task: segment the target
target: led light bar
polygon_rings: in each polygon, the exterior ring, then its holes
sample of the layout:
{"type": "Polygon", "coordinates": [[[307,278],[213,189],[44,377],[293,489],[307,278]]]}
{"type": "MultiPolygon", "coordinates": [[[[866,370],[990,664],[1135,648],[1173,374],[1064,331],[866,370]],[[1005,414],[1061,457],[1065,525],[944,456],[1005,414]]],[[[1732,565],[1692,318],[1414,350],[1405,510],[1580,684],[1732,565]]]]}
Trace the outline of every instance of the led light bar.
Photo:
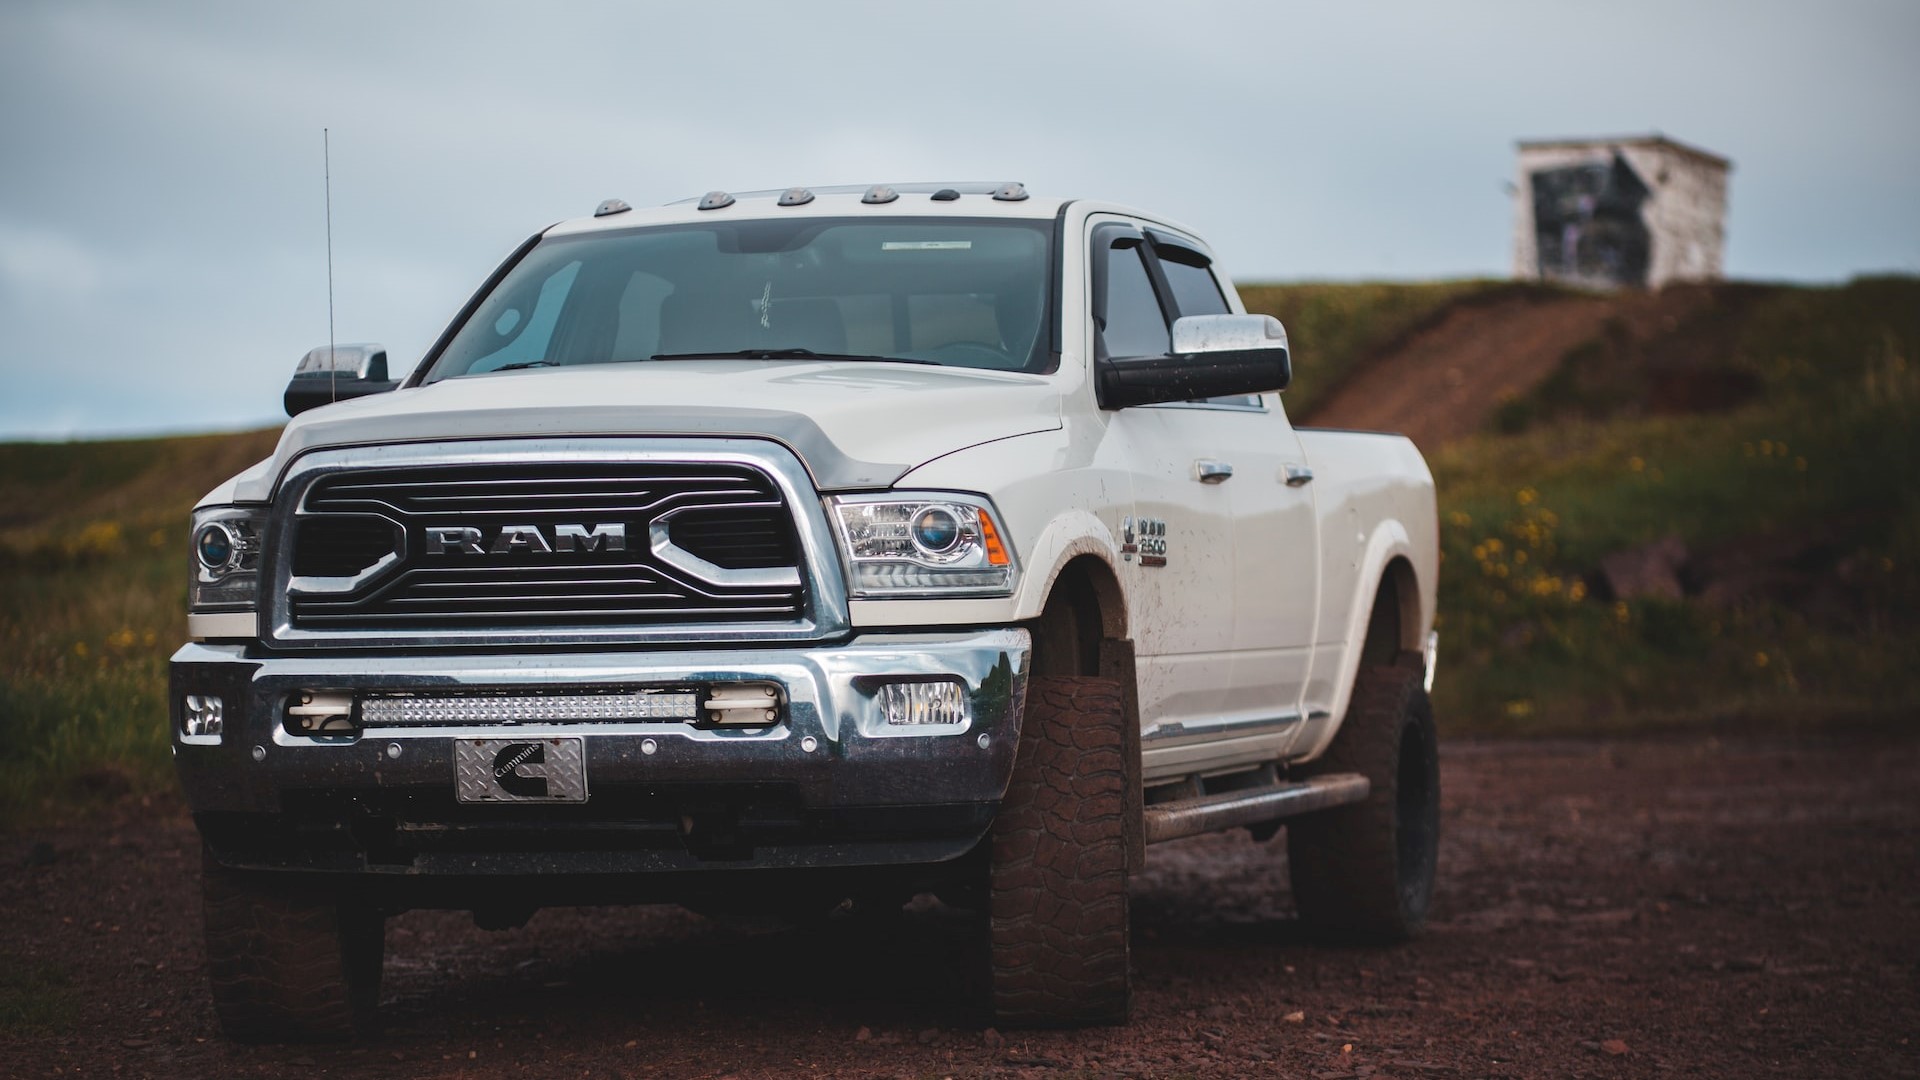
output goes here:
{"type": "Polygon", "coordinates": [[[630,689],[613,691],[541,694],[487,693],[440,695],[409,693],[366,695],[360,699],[360,721],[363,728],[550,723],[643,721],[695,721],[700,719],[698,696],[694,691],[630,689]]]}

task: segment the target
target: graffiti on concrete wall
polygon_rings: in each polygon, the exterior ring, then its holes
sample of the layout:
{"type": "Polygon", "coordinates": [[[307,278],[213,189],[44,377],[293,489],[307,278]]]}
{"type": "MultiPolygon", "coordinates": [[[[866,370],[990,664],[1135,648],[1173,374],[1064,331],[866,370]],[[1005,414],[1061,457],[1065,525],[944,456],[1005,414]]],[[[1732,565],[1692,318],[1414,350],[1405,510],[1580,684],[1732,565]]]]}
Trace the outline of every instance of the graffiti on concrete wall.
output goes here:
{"type": "Polygon", "coordinates": [[[1647,283],[1651,239],[1640,209],[1652,191],[1632,167],[1617,151],[1611,159],[1536,171],[1530,177],[1540,277],[1551,280],[1624,286],[1643,286],[1647,283]]]}

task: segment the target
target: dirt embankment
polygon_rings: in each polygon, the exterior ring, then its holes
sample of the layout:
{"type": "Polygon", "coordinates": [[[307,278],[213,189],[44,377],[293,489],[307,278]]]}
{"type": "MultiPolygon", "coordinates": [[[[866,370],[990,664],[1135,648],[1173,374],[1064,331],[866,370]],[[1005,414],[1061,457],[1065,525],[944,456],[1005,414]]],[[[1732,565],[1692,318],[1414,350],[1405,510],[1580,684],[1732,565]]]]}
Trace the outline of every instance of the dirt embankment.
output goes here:
{"type": "Polygon", "coordinates": [[[1502,404],[1531,393],[1552,377],[1572,350],[1613,334],[1652,346],[1659,352],[1720,344],[1685,340],[1695,316],[1717,301],[1710,289],[1677,288],[1655,293],[1623,293],[1612,296],[1556,294],[1527,291],[1455,303],[1430,322],[1361,364],[1301,422],[1314,426],[1396,431],[1407,435],[1426,452],[1486,428],[1502,404]]]}
{"type": "Polygon", "coordinates": [[[1729,744],[1695,741],[1450,744],[1445,753],[1441,873],[1432,926],[1424,939],[1384,951],[1334,948],[1304,939],[1291,918],[1282,843],[1254,844],[1241,832],[1155,847],[1134,893],[1135,1024],[1125,1029],[1037,1033],[984,1031],[962,993],[975,927],[959,913],[925,908],[886,928],[836,924],[808,930],[717,924],[671,908],[543,912],[522,930],[488,934],[457,913],[415,912],[389,922],[383,1038],[346,1047],[235,1047],[217,1036],[200,965],[197,839],[179,814],[0,837],[0,1044],[0,1075],[496,1077],[914,1077],[1301,1076],[1324,1077],[1915,1076],[1920,1060],[1920,862],[1913,857],[1920,816],[1920,743],[1729,744]]]}

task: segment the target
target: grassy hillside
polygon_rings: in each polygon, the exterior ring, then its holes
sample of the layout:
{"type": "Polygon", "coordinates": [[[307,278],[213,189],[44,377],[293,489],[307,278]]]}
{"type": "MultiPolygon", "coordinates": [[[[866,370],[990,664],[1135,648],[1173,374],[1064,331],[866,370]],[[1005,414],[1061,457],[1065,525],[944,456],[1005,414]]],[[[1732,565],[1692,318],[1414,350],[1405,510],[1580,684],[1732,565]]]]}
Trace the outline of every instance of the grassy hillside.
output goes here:
{"type": "Polygon", "coordinates": [[[1913,658],[1920,650],[1920,374],[1920,279],[1874,279],[1830,289],[1726,287],[1707,292],[1689,319],[1639,336],[1616,324],[1572,351],[1536,393],[1503,406],[1496,429],[1432,456],[1443,507],[1442,633],[1446,658],[1436,704],[1456,728],[1526,732],[1612,730],[1709,722],[1776,727],[1830,723],[1847,717],[1910,721],[1920,703],[1913,658]],[[1678,590],[1610,595],[1609,558],[1627,571],[1650,567],[1678,590]]]}
{"type": "MultiPolygon", "coordinates": [[[[1613,325],[1571,352],[1535,393],[1503,404],[1491,431],[1431,454],[1441,496],[1443,669],[1435,696],[1445,727],[1456,732],[1593,732],[1708,723],[1781,726],[1857,717],[1911,717],[1920,705],[1920,618],[1920,280],[1884,278],[1824,289],[1728,286],[1701,294],[1687,319],[1645,327],[1613,325]],[[1677,587],[1672,596],[1610,596],[1605,562],[1662,543],[1677,587]]],[[[274,432],[103,443],[0,445],[0,737],[13,752],[0,758],[0,818],[53,813],[102,793],[156,790],[171,784],[164,732],[165,658],[184,636],[186,513],[199,494],[269,451],[274,432]]],[[[1337,378],[1457,305],[1515,293],[1509,284],[1455,281],[1428,285],[1296,285],[1246,288],[1249,306],[1287,319],[1300,368],[1288,408],[1300,416],[1337,378]]]]}
{"type": "Polygon", "coordinates": [[[185,637],[187,515],[198,496],[270,451],[276,432],[92,443],[0,445],[0,739],[12,752],[0,758],[0,820],[74,798],[154,789],[170,782],[165,727],[165,659],[185,637]]]}

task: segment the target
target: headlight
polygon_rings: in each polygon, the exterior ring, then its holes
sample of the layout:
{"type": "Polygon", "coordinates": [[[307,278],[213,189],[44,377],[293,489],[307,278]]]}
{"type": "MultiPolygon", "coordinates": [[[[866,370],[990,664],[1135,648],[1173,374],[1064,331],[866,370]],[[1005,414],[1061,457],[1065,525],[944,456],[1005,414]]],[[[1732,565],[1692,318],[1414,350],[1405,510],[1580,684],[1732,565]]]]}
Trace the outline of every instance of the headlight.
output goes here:
{"type": "Polygon", "coordinates": [[[857,598],[910,597],[1006,596],[1014,592],[1018,563],[990,504],[974,496],[930,492],[838,497],[829,500],[845,559],[850,595],[857,598]]]}
{"type": "Polygon", "coordinates": [[[261,539],[264,533],[266,512],[263,507],[207,507],[194,512],[191,561],[193,570],[189,610],[196,613],[251,610],[257,604],[261,539]]]}

